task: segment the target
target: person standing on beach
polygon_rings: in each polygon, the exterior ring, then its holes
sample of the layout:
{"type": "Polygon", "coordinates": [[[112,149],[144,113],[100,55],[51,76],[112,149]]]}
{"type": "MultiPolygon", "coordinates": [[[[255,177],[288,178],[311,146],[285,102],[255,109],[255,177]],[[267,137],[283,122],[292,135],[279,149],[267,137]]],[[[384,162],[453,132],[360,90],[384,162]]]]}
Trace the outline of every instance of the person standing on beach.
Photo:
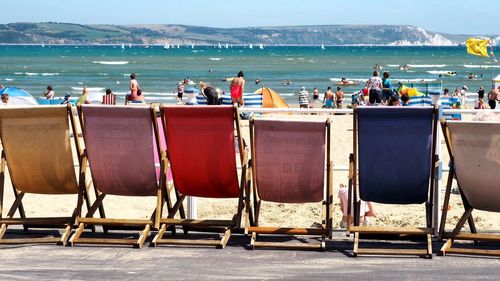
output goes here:
{"type": "Polygon", "coordinates": [[[464,109],[466,108],[466,100],[468,87],[465,84],[460,91],[460,102],[462,106],[460,107],[464,109]]]}
{"type": "Polygon", "coordinates": [[[323,102],[323,108],[333,108],[334,102],[334,94],[332,91],[330,85],[327,89],[327,90],[324,95],[323,102]]]}
{"type": "Polygon", "coordinates": [[[177,85],[177,100],[178,104],[181,104],[182,102],[182,100],[184,92],[184,84],[181,82],[180,81],[177,85]]]}
{"type": "Polygon", "coordinates": [[[491,109],[495,109],[496,107],[497,100],[499,99],[500,85],[498,88],[494,88],[489,92],[488,97],[488,103],[491,109]]]}
{"type": "Polygon", "coordinates": [[[132,73],[130,76],[130,94],[126,100],[131,101],[137,100],[138,96],[137,97],[137,92],[140,87],[138,82],[136,79],[136,74],[132,73]]]}
{"type": "Polygon", "coordinates": [[[54,99],[55,94],[53,90],[53,87],[50,85],[46,87],[47,91],[42,94],[44,95],[46,99],[54,99]]]}
{"type": "Polygon", "coordinates": [[[309,95],[309,92],[305,90],[307,89],[304,87],[302,87],[300,93],[299,91],[298,96],[299,104],[300,108],[305,108],[305,109],[309,108],[309,104],[311,103],[309,95]]]}
{"type": "Polygon", "coordinates": [[[478,98],[480,99],[484,99],[485,91],[483,86],[480,86],[480,87],[477,93],[478,94],[478,98]]]}
{"type": "Polygon", "coordinates": [[[243,94],[244,92],[245,82],[244,75],[243,71],[239,71],[238,75],[237,73],[237,78],[234,78],[231,83],[230,90],[232,103],[238,103],[239,106],[244,106],[243,94]]]}
{"type": "Polygon", "coordinates": [[[386,72],[383,73],[382,86],[383,86],[382,91],[382,100],[384,103],[389,100],[393,95],[393,88],[391,82],[389,78],[390,77],[390,73],[386,71],[386,72]]]}
{"type": "Polygon", "coordinates": [[[319,98],[319,91],[317,87],[314,87],[313,92],[313,99],[315,103],[317,103],[319,98]]]}
{"type": "Polygon", "coordinates": [[[342,87],[337,87],[337,92],[336,90],[335,96],[336,108],[337,108],[341,109],[343,105],[344,93],[341,88],[342,87]]]}
{"type": "Polygon", "coordinates": [[[381,103],[382,97],[382,80],[379,76],[379,71],[375,70],[372,77],[367,81],[366,86],[368,90],[369,98],[369,105],[373,105],[381,103]]]}

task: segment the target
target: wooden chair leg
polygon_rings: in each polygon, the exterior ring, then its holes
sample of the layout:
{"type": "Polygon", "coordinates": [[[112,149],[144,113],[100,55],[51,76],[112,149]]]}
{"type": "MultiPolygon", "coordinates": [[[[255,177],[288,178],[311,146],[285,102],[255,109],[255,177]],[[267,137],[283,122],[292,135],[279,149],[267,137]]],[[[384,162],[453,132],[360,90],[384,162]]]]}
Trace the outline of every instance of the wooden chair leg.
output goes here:
{"type": "Polygon", "coordinates": [[[152,241],[152,244],[155,248],[157,245],[157,241],[162,239],[167,227],[166,224],[162,224],[157,234],[152,241]]]}
{"type": "Polygon", "coordinates": [[[146,239],[149,235],[150,234],[150,230],[151,226],[149,225],[150,224],[146,225],[139,238],[137,241],[136,247],[141,248],[143,245],[146,239]]]}
{"type": "Polygon", "coordinates": [[[354,235],[354,241],[353,256],[356,257],[357,257],[358,253],[359,241],[359,232],[355,232],[354,235]]]}
{"type": "Polygon", "coordinates": [[[69,241],[71,246],[74,246],[74,242],[75,243],[77,242],[79,237],[80,237],[84,230],[84,224],[82,223],[80,223],[76,231],[70,239],[69,241]]]}
{"type": "Polygon", "coordinates": [[[0,239],[2,239],[7,229],[7,223],[6,225],[5,223],[1,225],[0,230],[0,239]]]}
{"type": "Polygon", "coordinates": [[[250,245],[252,250],[255,250],[255,244],[257,236],[256,232],[252,232],[250,245]]]}
{"type": "Polygon", "coordinates": [[[440,254],[441,256],[445,256],[448,249],[451,248],[452,244],[453,244],[453,240],[452,239],[448,239],[444,244],[440,250],[440,254]]]}
{"type": "Polygon", "coordinates": [[[223,237],[222,237],[218,246],[216,247],[219,249],[223,249],[225,247],[231,236],[231,228],[228,228],[224,233],[223,237]]]}
{"type": "Polygon", "coordinates": [[[67,226],[66,226],[65,230],[61,237],[60,242],[63,246],[66,246],[67,244],[67,242],[71,232],[71,226],[69,225],[67,226]]]}

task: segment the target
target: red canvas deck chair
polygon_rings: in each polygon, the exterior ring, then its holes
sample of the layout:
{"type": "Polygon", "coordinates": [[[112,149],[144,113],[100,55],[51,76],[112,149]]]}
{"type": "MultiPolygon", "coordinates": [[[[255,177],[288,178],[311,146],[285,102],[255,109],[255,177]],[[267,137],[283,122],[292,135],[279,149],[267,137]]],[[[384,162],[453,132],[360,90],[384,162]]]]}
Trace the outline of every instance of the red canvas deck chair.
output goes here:
{"type": "Polygon", "coordinates": [[[416,255],[432,259],[432,244],[431,237],[434,232],[432,225],[432,215],[435,175],[438,159],[435,154],[437,125],[437,109],[432,107],[360,107],[354,109],[354,130],[353,149],[354,153],[350,158],[350,171],[349,202],[348,209],[354,205],[354,214],[350,209],[350,217],[354,216],[354,227],[348,221],[348,232],[354,233],[354,244],[353,255],[363,254],[370,255],[416,255]],[[404,206],[412,204],[425,205],[426,227],[413,226],[403,227],[371,226],[359,226],[359,220],[361,203],[359,199],[377,203],[404,206]],[[426,240],[426,249],[398,248],[363,248],[359,246],[361,238],[366,238],[371,235],[394,238],[398,240],[408,240],[412,237],[426,240]]]}
{"type": "Polygon", "coordinates": [[[114,94],[105,94],[104,96],[103,94],[103,99],[102,104],[107,105],[116,105],[116,95],[114,94]]]}
{"type": "Polygon", "coordinates": [[[500,167],[500,122],[477,122],[443,121],[442,127],[447,147],[450,157],[450,170],[447,183],[440,228],[440,237],[448,239],[441,249],[440,254],[445,255],[449,253],[458,254],[479,255],[500,256],[498,245],[500,241],[500,235],[489,233],[477,233],[472,214],[474,209],[496,213],[500,212],[500,179],[499,175],[500,167]],[[453,178],[456,179],[465,210],[452,232],[446,232],[445,228],[453,178]],[[477,242],[496,242],[496,249],[486,249],[482,247],[452,247],[455,240],[467,240],[477,242]],[[467,220],[470,233],[461,232],[467,220]]]}
{"type": "MultiPolygon", "coordinates": [[[[244,148],[240,130],[239,119],[236,108],[229,106],[162,106],[161,111],[166,136],[168,161],[172,171],[174,185],[176,190],[180,195],[168,217],[161,219],[161,227],[157,235],[153,240],[153,245],[164,244],[174,244],[181,245],[186,244],[212,246],[223,248],[231,236],[232,231],[241,227],[241,219],[245,201],[248,208],[248,199],[245,195],[249,188],[247,162],[247,154],[244,148]],[[231,220],[207,220],[175,219],[174,216],[182,205],[186,196],[200,197],[217,199],[232,198],[239,199],[235,204],[235,213],[231,220]],[[183,226],[184,230],[192,229],[210,232],[220,232],[224,233],[220,240],[163,238],[167,227],[172,226],[183,226]],[[238,176],[235,143],[235,127],[237,131],[237,142],[242,169],[240,178],[238,176]]],[[[250,215],[247,207],[247,220],[250,215]]]]}
{"type": "MultiPolygon", "coordinates": [[[[82,152],[81,145],[77,136],[73,138],[80,164],[79,181],[75,172],[73,153],[70,136],[71,131],[76,136],[76,125],[74,116],[71,111],[71,105],[63,106],[7,107],[0,109],[0,135],[3,148],[1,154],[0,189],[0,205],[4,207],[5,178],[6,164],[8,167],[14,192],[15,199],[6,216],[2,216],[2,210],[0,206],[0,243],[61,243],[65,245],[72,229],[81,213],[82,202],[85,198],[88,208],[89,202],[85,185],[85,175],[86,159],[82,152]],[[22,200],[26,193],[50,195],[75,194],[75,207],[72,214],[66,217],[47,217],[27,218],[22,200]],[[61,237],[2,239],[9,225],[22,225],[26,231],[30,228],[44,228],[63,229],[64,231],[61,237]],[[13,218],[17,210],[19,211],[19,218],[13,218]]],[[[58,206],[46,204],[41,199],[39,206],[53,208],[58,206]]]]}
{"type": "Polygon", "coordinates": [[[246,232],[252,234],[251,243],[252,248],[259,247],[288,247],[325,250],[325,238],[331,235],[332,222],[331,217],[332,205],[332,163],[330,159],[330,118],[326,121],[304,121],[261,119],[252,119],[250,123],[252,157],[253,195],[254,193],[255,226],[247,227],[246,232]],[[262,226],[258,224],[261,205],[261,201],[281,203],[322,203],[323,211],[323,217],[317,228],[274,227],[262,226]],[[298,243],[262,242],[256,241],[258,234],[299,235],[313,235],[322,237],[320,243],[298,243]]]}
{"type": "MultiPolygon", "coordinates": [[[[89,160],[89,166],[94,187],[97,191],[97,197],[86,216],[78,219],[78,228],[70,240],[72,245],[80,243],[99,244],[123,244],[141,247],[148,236],[152,227],[157,227],[162,210],[166,187],[165,170],[165,156],[161,153],[156,114],[153,107],[137,107],[94,105],[80,105],[78,109],[86,147],[85,152],[89,160]],[[113,195],[138,197],[151,196],[157,197],[156,206],[150,219],[110,218],[94,218],[94,213],[103,205],[103,201],[106,195],[113,195]],[[111,238],[88,238],[80,237],[83,233],[85,225],[102,225],[105,230],[114,228],[129,229],[142,229],[138,238],[117,239],[111,238]],[[162,155],[161,172],[158,179],[154,156],[155,150],[158,155],[162,155]]],[[[128,208],[125,204],[122,208],[128,208]]]]}

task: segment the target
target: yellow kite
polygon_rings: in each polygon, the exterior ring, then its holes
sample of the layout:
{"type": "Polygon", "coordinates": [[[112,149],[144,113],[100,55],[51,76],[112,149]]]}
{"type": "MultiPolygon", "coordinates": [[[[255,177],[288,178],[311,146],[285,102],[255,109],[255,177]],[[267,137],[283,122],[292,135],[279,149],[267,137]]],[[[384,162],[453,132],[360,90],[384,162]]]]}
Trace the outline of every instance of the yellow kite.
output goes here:
{"type": "Polygon", "coordinates": [[[465,44],[467,48],[467,52],[470,54],[480,56],[489,57],[488,51],[487,48],[490,44],[490,40],[488,39],[487,39],[468,38],[465,43],[465,44]]]}

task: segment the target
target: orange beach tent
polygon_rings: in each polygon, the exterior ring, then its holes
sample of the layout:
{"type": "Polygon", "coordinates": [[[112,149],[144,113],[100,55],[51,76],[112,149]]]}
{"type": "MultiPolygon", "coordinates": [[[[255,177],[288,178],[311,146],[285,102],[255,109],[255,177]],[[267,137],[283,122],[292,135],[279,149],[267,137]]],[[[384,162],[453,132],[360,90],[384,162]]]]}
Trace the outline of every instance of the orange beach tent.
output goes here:
{"type": "Polygon", "coordinates": [[[271,89],[266,87],[263,87],[254,92],[256,94],[260,94],[263,96],[262,107],[265,108],[289,108],[288,104],[280,97],[278,93],[271,89]]]}

